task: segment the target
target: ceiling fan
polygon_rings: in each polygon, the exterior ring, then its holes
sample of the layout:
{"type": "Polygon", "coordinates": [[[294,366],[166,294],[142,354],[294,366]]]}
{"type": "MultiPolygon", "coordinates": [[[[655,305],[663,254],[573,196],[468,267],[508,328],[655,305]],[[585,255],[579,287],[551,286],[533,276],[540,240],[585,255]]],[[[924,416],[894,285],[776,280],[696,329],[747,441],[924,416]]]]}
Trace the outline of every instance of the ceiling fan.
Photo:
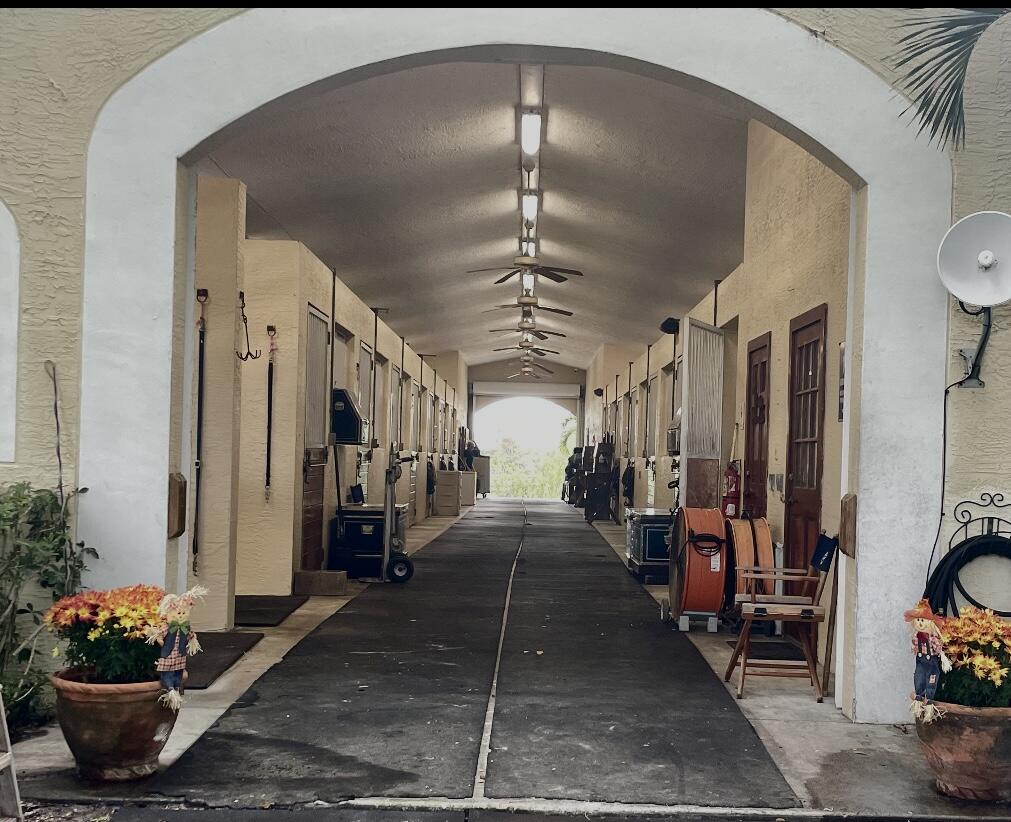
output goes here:
{"type": "Polygon", "coordinates": [[[519,359],[520,367],[520,371],[513,375],[511,375],[506,379],[513,379],[520,376],[534,377],[536,379],[543,378],[533,369],[538,369],[548,374],[554,374],[554,371],[534,360],[532,356],[528,353],[524,353],[519,359]]]}
{"type": "Polygon", "coordinates": [[[548,354],[559,354],[560,352],[549,349],[539,347],[529,341],[521,340],[519,345],[493,349],[495,352],[516,350],[521,351],[529,351],[542,357],[548,354]]]}
{"type": "Polygon", "coordinates": [[[549,374],[553,374],[555,372],[535,360],[527,354],[524,354],[519,361],[522,367],[526,368],[533,367],[541,370],[549,374]]]}
{"type": "Polygon", "coordinates": [[[584,276],[580,270],[540,264],[537,256],[519,255],[514,258],[511,266],[501,266],[467,271],[466,273],[480,273],[506,271],[504,276],[494,282],[497,284],[504,283],[512,277],[525,271],[529,271],[537,275],[542,276],[557,283],[565,282],[571,276],[584,276]]]}
{"type": "Polygon", "coordinates": [[[520,295],[515,303],[498,305],[490,309],[486,309],[483,313],[504,309],[521,307],[526,314],[526,309],[535,308],[547,312],[569,317],[573,316],[573,312],[558,308],[540,305],[536,296],[530,295],[520,295]]]}
{"type": "Polygon", "coordinates": [[[543,341],[547,340],[549,335],[559,337],[566,337],[567,335],[563,333],[544,329],[538,329],[529,325],[524,326],[522,320],[518,327],[509,328],[491,329],[488,333],[526,333],[536,337],[543,341]]]}

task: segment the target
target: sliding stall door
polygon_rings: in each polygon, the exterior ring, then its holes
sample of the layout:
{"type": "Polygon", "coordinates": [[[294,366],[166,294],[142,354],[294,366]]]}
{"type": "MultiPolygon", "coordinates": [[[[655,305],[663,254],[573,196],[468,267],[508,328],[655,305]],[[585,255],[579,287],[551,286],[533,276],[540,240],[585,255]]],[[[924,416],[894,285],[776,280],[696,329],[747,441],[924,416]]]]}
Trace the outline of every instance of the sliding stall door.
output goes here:
{"type": "Polygon", "coordinates": [[[306,570],[320,570],[323,565],[324,473],[327,462],[327,424],[329,372],[328,345],[329,319],[310,306],[307,315],[306,361],[302,507],[301,516],[301,569],[306,570]]]}
{"type": "Polygon", "coordinates": [[[718,508],[720,495],[722,427],[724,336],[722,330],[690,318],[683,326],[681,372],[678,376],[682,393],[681,448],[681,464],[679,496],[682,506],[696,508],[718,508]]]}

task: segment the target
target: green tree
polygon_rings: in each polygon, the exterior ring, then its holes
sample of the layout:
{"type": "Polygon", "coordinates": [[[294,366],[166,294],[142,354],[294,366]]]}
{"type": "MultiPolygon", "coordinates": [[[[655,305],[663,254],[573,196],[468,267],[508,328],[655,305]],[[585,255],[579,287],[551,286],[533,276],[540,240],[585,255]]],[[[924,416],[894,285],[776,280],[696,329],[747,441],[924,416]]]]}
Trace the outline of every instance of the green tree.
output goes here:
{"type": "Polygon", "coordinates": [[[912,100],[911,108],[920,124],[920,130],[929,132],[931,140],[936,140],[941,147],[962,148],[965,138],[964,88],[973,51],[979,40],[988,29],[1011,10],[1007,8],[957,8],[953,10],[907,20],[902,26],[908,32],[898,40],[899,50],[895,60],[896,68],[903,72],[902,81],[912,100]]]}
{"type": "Polygon", "coordinates": [[[491,486],[496,496],[536,499],[556,499],[560,497],[565,467],[571,449],[569,443],[575,434],[575,418],[570,416],[564,420],[561,425],[558,448],[547,452],[521,448],[514,440],[507,438],[502,440],[491,461],[491,486]]]}
{"type": "Polygon", "coordinates": [[[573,447],[571,443],[576,434],[576,418],[571,415],[562,420],[559,448],[562,453],[567,457],[571,452],[573,447]]]}

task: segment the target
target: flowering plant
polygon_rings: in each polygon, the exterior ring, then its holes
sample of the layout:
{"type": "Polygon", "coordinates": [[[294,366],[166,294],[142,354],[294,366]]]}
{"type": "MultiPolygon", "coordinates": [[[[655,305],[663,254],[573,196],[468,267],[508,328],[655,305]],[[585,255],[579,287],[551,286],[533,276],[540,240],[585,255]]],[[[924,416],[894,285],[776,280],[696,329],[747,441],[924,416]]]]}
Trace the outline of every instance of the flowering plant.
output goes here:
{"type": "Polygon", "coordinates": [[[971,707],[1011,707],[1011,623],[1005,622],[992,611],[967,606],[961,610],[960,616],[944,618],[940,627],[944,651],[951,661],[953,669],[941,676],[938,699],[955,704],[971,707]]]}
{"type": "Polygon", "coordinates": [[[160,650],[147,641],[150,631],[161,623],[158,608],[165,591],[157,586],[136,585],[107,591],[88,591],[60,599],[45,614],[44,623],[66,643],[66,658],[70,666],[82,670],[90,682],[106,684],[149,681],[158,678],[155,665],[160,650]]]}

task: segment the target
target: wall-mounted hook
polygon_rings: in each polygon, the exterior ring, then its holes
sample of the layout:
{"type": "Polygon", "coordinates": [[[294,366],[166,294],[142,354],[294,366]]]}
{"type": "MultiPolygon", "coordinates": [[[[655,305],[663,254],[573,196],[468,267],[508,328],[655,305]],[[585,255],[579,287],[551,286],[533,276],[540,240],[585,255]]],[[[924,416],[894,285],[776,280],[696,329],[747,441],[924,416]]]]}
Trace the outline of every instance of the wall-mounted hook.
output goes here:
{"type": "Polygon", "coordinates": [[[251,350],[249,338],[248,324],[248,320],[245,313],[245,302],[244,291],[239,292],[241,318],[243,322],[246,342],[246,353],[240,353],[237,349],[235,352],[237,357],[242,361],[246,361],[252,359],[258,359],[262,353],[258,348],[255,353],[251,350]]]}

